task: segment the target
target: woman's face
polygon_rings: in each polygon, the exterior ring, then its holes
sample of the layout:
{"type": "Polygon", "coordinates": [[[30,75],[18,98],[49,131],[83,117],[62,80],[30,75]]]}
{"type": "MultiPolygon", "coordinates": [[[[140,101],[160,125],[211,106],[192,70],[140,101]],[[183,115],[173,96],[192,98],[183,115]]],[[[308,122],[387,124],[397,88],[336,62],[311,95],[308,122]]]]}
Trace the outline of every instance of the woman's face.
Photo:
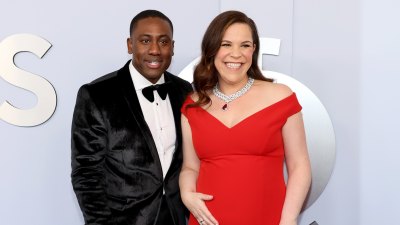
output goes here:
{"type": "Polygon", "coordinates": [[[214,62],[215,66],[218,71],[220,75],[219,80],[220,83],[223,82],[230,84],[235,84],[243,82],[247,82],[247,72],[250,67],[252,63],[252,57],[255,47],[252,37],[251,28],[247,24],[241,23],[235,23],[228,27],[222,39],[220,47],[215,57],[214,62]]]}

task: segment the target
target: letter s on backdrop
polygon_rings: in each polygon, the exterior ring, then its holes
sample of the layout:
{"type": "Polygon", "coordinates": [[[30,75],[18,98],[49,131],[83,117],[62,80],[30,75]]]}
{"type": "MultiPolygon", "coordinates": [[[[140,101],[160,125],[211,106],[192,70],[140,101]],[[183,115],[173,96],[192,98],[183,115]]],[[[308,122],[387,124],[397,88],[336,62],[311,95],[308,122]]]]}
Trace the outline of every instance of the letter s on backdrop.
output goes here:
{"type": "Polygon", "coordinates": [[[17,53],[22,52],[30,52],[41,58],[45,55],[52,45],[46,40],[40,37],[30,34],[16,34],[8,37],[1,42],[0,43],[0,76],[9,83],[15,86],[25,89],[34,93],[37,97],[37,104],[32,108],[23,110],[15,107],[7,101],[3,102],[0,106],[0,119],[17,126],[27,126],[25,127],[40,125],[49,119],[53,114],[56,108],[57,102],[56,92],[51,83],[42,77],[18,68],[14,63],[14,58],[17,53]]]}

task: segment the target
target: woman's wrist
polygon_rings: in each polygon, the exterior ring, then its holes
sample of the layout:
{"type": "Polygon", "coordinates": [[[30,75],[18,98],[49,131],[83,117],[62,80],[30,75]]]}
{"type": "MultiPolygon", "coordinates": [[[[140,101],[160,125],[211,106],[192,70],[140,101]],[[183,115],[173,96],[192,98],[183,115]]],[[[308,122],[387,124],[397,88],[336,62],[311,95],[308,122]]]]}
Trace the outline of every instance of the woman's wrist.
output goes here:
{"type": "Polygon", "coordinates": [[[293,225],[297,224],[297,217],[291,218],[286,217],[282,217],[280,221],[280,225],[293,225]]]}

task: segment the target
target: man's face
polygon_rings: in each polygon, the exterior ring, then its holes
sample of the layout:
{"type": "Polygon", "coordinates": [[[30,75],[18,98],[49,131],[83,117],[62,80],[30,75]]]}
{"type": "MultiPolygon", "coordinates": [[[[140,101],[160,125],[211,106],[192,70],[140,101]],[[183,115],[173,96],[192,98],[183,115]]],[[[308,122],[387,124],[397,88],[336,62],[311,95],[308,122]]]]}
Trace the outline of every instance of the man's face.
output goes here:
{"type": "Polygon", "coordinates": [[[132,54],[132,61],[133,65],[138,71],[143,76],[151,82],[156,83],[169,66],[173,55],[174,42],[173,39],[172,30],[168,22],[158,17],[150,17],[138,21],[135,28],[131,33],[131,37],[127,39],[128,54],[132,54]]]}

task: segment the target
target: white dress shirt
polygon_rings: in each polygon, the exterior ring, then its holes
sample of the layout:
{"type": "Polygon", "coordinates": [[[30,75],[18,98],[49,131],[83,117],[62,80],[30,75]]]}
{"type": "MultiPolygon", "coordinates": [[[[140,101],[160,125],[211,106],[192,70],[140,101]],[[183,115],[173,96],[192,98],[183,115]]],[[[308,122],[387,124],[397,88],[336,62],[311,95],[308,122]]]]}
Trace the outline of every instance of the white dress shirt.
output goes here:
{"type": "MultiPolygon", "coordinates": [[[[146,99],[142,93],[142,89],[153,84],[144,77],[133,67],[132,63],[130,63],[129,68],[130,72],[145,120],[152,134],[158,153],[162,168],[164,178],[170,166],[175,149],[176,141],[176,132],[174,118],[170,100],[168,95],[163,101],[156,91],[154,91],[154,100],[152,103],[146,99]]],[[[156,84],[161,84],[165,82],[164,73],[156,84]]]]}

